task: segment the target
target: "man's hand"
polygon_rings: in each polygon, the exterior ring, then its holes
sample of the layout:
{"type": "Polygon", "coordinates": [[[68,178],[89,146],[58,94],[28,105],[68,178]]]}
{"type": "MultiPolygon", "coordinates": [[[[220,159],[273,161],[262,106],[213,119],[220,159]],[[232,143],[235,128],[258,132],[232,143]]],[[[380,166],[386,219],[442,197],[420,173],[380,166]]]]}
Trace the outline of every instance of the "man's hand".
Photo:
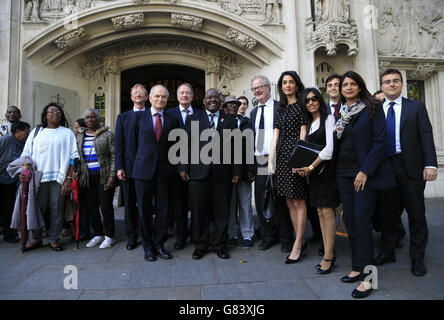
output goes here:
{"type": "Polygon", "coordinates": [[[115,178],[113,177],[109,177],[107,181],[107,188],[114,188],[115,186],[115,178]]]}
{"type": "Polygon", "coordinates": [[[62,187],[61,194],[64,195],[68,195],[71,189],[70,183],[71,185],[71,180],[72,179],[68,178],[63,182],[62,187]]]}
{"type": "Polygon", "coordinates": [[[437,176],[437,170],[436,170],[432,168],[425,168],[423,172],[423,180],[428,181],[432,181],[436,180],[437,176]]]}
{"type": "Polygon", "coordinates": [[[354,181],[354,183],[355,191],[359,191],[364,190],[367,178],[367,174],[363,173],[364,172],[359,171],[354,181]]]}
{"type": "Polygon", "coordinates": [[[252,172],[248,172],[248,183],[252,184],[251,183],[255,180],[255,174],[252,172]]]}
{"type": "Polygon", "coordinates": [[[190,178],[188,172],[182,171],[180,173],[180,177],[181,177],[183,181],[188,182],[189,182],[190,178]]]}
{"type": "Polygon", "coordinates": [[[123,181],[127,180],[126,179],[125,171],[123,169],[119,169],[117,172],[117,176],[119,180],[123,181]]]}
{"type": "Polygon", "coordinates": [[[236,184],[236,182],[237,184],[240,179],[240,176],[233,176],[232,183],[236,184]]]}

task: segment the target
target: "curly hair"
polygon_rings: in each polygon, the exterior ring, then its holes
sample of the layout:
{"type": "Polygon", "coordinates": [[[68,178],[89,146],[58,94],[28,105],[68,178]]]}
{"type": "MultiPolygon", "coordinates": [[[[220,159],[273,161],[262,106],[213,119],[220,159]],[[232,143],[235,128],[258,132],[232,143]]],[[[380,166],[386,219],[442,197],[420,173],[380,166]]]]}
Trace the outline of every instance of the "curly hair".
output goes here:
{"type": "Polygon", "coordinates": [[[43,108],[41,115],[41,126],[44,128],[46,128],[48,124],[46,116],[47,116],[47,112],[50,107],[56,107],[60,110],[61,114],[61,119],[59,125],[61,126],[68,127],[67,120],[64,113],[63,109],[60,105],[51,102],[43,108]]]}

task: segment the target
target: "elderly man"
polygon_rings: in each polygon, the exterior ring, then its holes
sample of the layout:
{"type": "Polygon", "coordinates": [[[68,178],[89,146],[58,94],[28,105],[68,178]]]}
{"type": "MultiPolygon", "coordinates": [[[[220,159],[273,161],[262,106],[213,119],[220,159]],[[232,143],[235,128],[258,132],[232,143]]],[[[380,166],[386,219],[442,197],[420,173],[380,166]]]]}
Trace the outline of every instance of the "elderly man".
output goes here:
{"type": "Polygon", "coordinates": [[[1,124],[0,127],[0,136],[12,135],[11,134],[11,125],[14,123],[18,122],[21,118],[21,113],[17,106],[10,106],[7,110],[6,114],[5,115],[6,121],[1,124]]]}

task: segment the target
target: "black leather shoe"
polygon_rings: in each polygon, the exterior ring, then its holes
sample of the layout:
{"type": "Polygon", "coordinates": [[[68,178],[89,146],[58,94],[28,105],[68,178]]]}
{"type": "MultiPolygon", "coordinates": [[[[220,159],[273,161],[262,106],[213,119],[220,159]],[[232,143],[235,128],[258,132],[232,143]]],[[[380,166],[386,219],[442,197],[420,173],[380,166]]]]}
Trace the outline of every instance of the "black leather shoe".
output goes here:
{"type": "Polygon", "coordinates": [[[216,253],[219,258],[224,259],[228,259],[229,257],[229,256],[225,250],[226,249],[219,249],[221,250],[217,250],[216,253]]]}
{"type": "Polygon", "coordinates": [[[349,277],[348,275],[345,276],[340,279],[342,281],[340,282],[347,283],[353,283],[359,281],[360,281],[361,275],[362,274],[358,274],[358,275],[353,277],[349,277]]]}
{"type": "Polygon", "coordinates": [[[204,250],[196,249],[193,253],[192,258],[196,260],[199,260],[200,259],[205,255],[205,251],[204,250]]]}
{"type": "Polygon", "coordinates": [[[50,243],[49,246],[53,251],[59,252],[64,250],[64,249],[61,244],[57,242],[52,242],[54,243],[50,243]]]}
{"type": "Polygon", "coordinates": [[[157,253],[158,256],[163,259],[171,259],[172,257],[172,256],[169,252],[165,250],[163,246],[162,246],[158,248],[156,253],[157,253]]]}
{"type": "Polygon", "coordinates": [[[427,272],[424,262],[422,259],[417,259],[412,261],[412,265],[411,270],[412,274],[416,276],[424,276],[427,272]]]}
{"type": "Polygon", "coordinates": [[[352,295],[353,298],[357,298],[358,299],[367,297],[371,292],[372,290],[372,288],[370,288],[364,291],[360,291],[356,289],[353,290],[352,295]]]}
{"type": "Polygon", "coordinates": [[[145,254],[144,258],[146,262],[147,261],[152,262],[157,260],[156,255],[152,249],[147,249],[145,250],[145,254]]]}
{"type": "Polygon", "coordinates": [[[392,263],[396,262],[396,258],[395,254],[385,255],[387,254],[379,254],[375,259],[374,264],[377,266],[382,265],[388,263],[392,263]]]}
{"type": "Polygon", "coordinates": [[[286,244],[282,243],[284,244],[281,244],[281,251],[282,253],[286,253],[291,252],[293,246],[294,245],[290,243],[286,244]]]}
{"type": "Polygon", "coordinates": [[[260,250],[266,250],[270,248],[273,244],[272,242],[264,241],[260,244],[259,249],[260,250]]]}
{"type": "Polygon", "coordinates": [[[126,249],[128,250],[132,250],[136,248],[138,244],[139,243],[135,242],[128,241],[127,246],[126,244],[126,249]]]}

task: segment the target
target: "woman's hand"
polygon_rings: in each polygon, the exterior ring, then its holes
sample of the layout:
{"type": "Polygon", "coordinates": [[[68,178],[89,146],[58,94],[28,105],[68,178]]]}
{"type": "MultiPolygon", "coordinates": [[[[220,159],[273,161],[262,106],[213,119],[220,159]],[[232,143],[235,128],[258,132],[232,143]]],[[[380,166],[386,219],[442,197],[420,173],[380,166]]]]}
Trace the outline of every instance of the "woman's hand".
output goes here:
{"type": "Polygon", "coordinates": [[[107,181],[107,188],[114,188],[115,186],[115,178],[113,177],[109,177],[107,181]]]}
{"type": "Polygon", "coordinates": [[[271,161],[269,161],[268,164],[268,173],[271,174],[275,174],[275,168],[274,170],[273,165],[271,161]]]}
{"type": "Polygon", "coordinates": [[[312,170],[308,167],[304,167],[302,168],[292,168],[292,172],[295,173],[299,174],[300,176],[304,177],[308,176],[311,172],[312,170]]]}
{"type": "Polygon", "coordinates": [[[66,178],[62,185],[62,187],[61,194],[64,195],[68,195],[71,190],[71,185],[70,187],[71,181],[71,179],[70,178],[66,178]]]}
{"type": "Polygon", "coordinates": [[[364,190],[367,179],[367,174],[363,173],[364,172],[359,171],[354,181],[354,185],[355,191],[359,191],[364,190]]]}

